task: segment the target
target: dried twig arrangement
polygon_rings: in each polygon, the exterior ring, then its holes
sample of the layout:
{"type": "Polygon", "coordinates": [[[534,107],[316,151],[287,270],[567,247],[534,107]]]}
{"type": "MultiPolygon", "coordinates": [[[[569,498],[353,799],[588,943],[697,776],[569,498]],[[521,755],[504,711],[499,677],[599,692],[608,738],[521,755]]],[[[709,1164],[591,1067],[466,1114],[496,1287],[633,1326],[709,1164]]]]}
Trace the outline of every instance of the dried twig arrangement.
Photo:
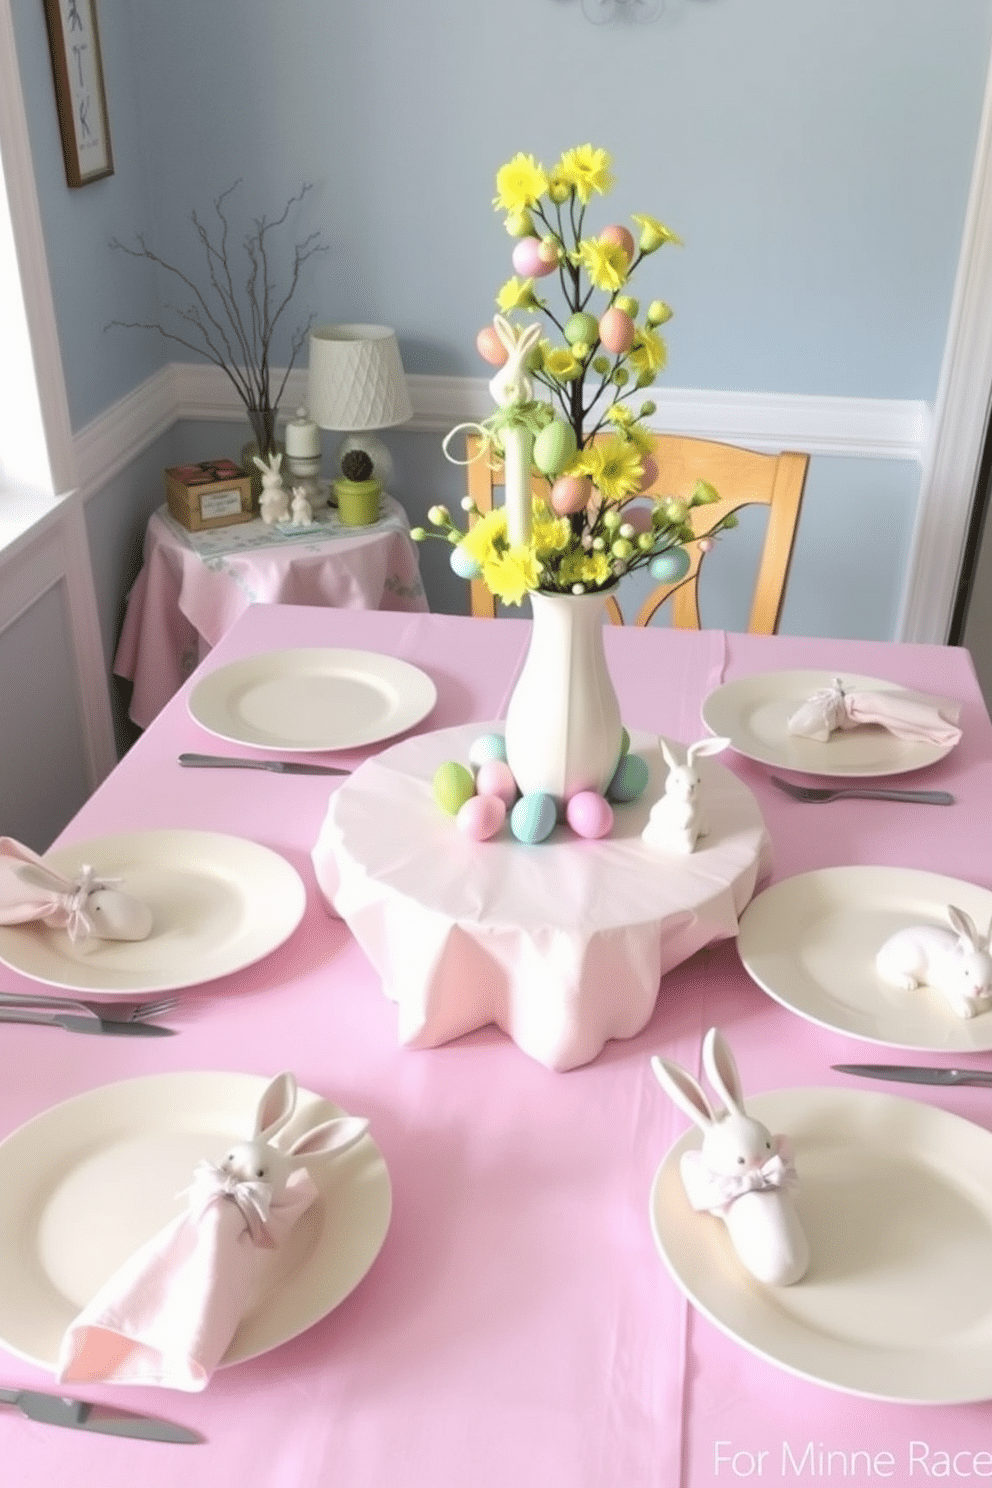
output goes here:
{"type": "Polygon", "coordinates": [[[133,257],[150,261],[185,286],[194,298],[185,307],[169,302],[164,308],[176,318],[177,325],[112,320],[108,326],[152,330],[213,362],[226,374],[242,400],[260,450],[264,455],[274,450],[276,414],[288,375],[306,341],[314,316],[294,329],[288,365],[273,397],[271,385],[270,349],[276,328],[296,291],[302,268],[311,257],[327,248],[316,231],[294,246],[287,290],[279,295],[272,264],[270,236],[286,222],[290,214],[313,187],[306,182],[276,218],[258,217],[242,244],[248,268],[242,284],[230,256],[227,200],[240,184],[240,179],[215,199],[213,206],[219,223],[213,235],[194,209],[190,216],[207,262],[208,284],[202,291],[184,272],[155,253],[141,233],[136,234],[137,248],[113,239],[110,246],[133,257]]]}

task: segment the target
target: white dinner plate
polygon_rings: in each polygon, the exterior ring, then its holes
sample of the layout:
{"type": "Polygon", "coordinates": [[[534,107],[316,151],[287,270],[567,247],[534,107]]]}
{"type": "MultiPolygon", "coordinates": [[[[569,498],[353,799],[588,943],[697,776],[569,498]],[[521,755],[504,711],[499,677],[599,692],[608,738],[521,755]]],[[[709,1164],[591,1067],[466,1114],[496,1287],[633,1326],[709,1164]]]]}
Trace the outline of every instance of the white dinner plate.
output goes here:
{"type": "Polygon", "coordinates": [[[193,719],[209,732],[226,740],[262,748],[298,752],[338,750],[361,747],[399,734],[419,723],[436,703],[436,685],[423,671],[404,661],[380,653],[356,650],[309,648],[262,653],[221,667],[207,674],[191,691],[187,706],[193,719]]]}
{"type": "Polygon", "coordinates": [[[152,929],[146,940],[129,942],[96,940],[74,946],[66,931],[49,929],[40,923],[0,927],[0,962],[24,975],[57,988],[121,997],[193,986],[250,966],[288,939],[302,919],[307,904],[304,883],[292,865],[271,849],[238,837],[209,832],[166,830],[112,836],[53,850],[44,860],[71,878],[87,863],[104,877],[122,879],[121,888],[145,902],[152,910],[152,929]]]}
{"type": "MultiPolygon", "coordinates": [[[[135,1250],[183,1211],[180,1191],[188,1187],[200,1159],[219,1160],[232,1140],[249,1137],[265,1077],[227,1072],[181,1072],[144,1077],[96,1088],[43,1112],[0,1142],[0,1191],[4,1196],[4,1222],[0,1229],[0,1345],[42,1369],[55,1369],[62,1336],[84,1305],[135,1250]]],[[[258,1285],[222,1363],[226,1365],[252,1358],[300,1334],[336,1307],[364,1278],[385,1239],[391,1212],[391,1182],[381,1154],[369,1135],[338,1159],[312,1162],[310,1171],[320,1195],[278,1250],[261,1253],[258,1285]]],[[[344,1113],[312,1092],[300,1091],[296,1114],[285,1135],[290,1142],[298,1130],[344,1113]]]]}
{"type": "MultiPolygon", "coordinates": [[[[728,737],[737,752],[760,763],[800,773],[844,777],[871,777],[904,773],[932,764],[948,754],[953,745],[901,740],[880,726],[872,725],[834,732],[825,743],[788,734],[787,721],[815,692],[830,687],[838,674],[824,671],[781,671],[754,674],[731,681],[714,690],[702,703],[702,721],[715,735],[728,737]]],[[[908,691],[901,685],[872,678],[841,673],[846,691],[908,691]]]]}
{"type": "Polygon", "coordinates": [[[881,1400],[938,1405],[992,1399],[992,1183],[992,1133],[943,1110],[895,1096],[836,1088],[782,1090],[750,1099],[747,1110],[771,1128],[792,1136],[800,1186],[795,1200],[812,1255],[805,1278],[790,1287],[768,1287],[752,1279],[737,1259],[721,1219],[691,1210],[678,1172],[681,1153],[702,1141],[698,1131],[687,1132],[664,1158],[651,1188],[650,1215],[656,1244],[677,1285],[703,1314],[747,1349],[790,1372],[830,1388],[881,1400]]]}
{"type": "Polygon", "coordinates": [[[906,992],[887,985],[875,972],[876,951],[896,930],[918,924],[948,925],[945,908],[951,903],[965,910],[983,931],[992,920],[992,892],[958,879],[909,868],[853,866],[818,870],[785,879],[764,890],[749,903],[740,917],[737,944],[741,961],[754,981],[775,1000],[813,1023],[893,1048],[951,1052],[978,1052],[992,1049],[992,1010],[966,1020],[958,1016],[940,994],[926,987],[906,992]]]}

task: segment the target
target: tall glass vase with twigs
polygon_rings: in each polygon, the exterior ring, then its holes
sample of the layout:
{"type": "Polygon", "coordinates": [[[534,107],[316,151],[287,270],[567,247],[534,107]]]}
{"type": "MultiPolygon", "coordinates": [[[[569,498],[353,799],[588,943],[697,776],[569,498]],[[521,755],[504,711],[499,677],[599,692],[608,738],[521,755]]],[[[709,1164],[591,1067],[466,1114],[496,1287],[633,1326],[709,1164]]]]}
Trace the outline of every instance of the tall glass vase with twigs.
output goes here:
{"type": "Polygon", "coordinates": [[[316,230],[295,243],[282,274],[274,263],[277,234],[313,187],[305,182],[276,217],[258,216],[240,242],[243,259],[237,262],[229,217],[229,199],[241,183],[237,181],[214,199],[215,223],[205,222],[195,209],[189,215],[205,260],[206,276],[202,284],[154,250],[143,233],[136,233],[134,246],[113,238],[111,247],[133,258],[148,260],[190,297],[186,303],[165,302],[163,322],[112,320],[108,326],[152,331],[208,360],[224,372],[243,403],[261,455],[274,451],[278,408],[289,375],[307,339],[314,315],[292,329],[288,361],[274,389],[273,339],[297,291],[304,265],[327,247],[316,230]]]}

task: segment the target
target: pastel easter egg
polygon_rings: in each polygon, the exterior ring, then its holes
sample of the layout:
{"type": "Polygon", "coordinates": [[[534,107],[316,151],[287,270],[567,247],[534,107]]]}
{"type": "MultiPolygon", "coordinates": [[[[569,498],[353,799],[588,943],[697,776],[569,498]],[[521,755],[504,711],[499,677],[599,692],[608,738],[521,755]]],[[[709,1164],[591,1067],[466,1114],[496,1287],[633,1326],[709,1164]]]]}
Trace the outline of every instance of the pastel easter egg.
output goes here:
{"type": "Polygon", "coordinates": [[[690,557],[683,547],[673,547],[653,558],[649,566],[649,575],[659,583],[673,583],[684,577],[690,567],[690,557]]]}
{"type": "Polygon", "coordinates": [[[599,235],[600,241],[621,247],[627,255],[628,259],[633,259],[635,251],[635,240],[629,230],[622,225],[612,224],[603,229],[599,235]]]}
{"type": "Polygon", "coordinates": [[[533,463],[541,473],[550,476],[556,476],[574,455],[577,445],[576,436],[571,425],[563,419],[555,418],[538,432],[534,440],[532,455],[533,463]]]}
{"type": "Polygon", "coordinates": [[[566,818],[569,825],[576,834],[585,839],[599,839],[609,834],[613,824],[614,816],[612,808],[607,800],[596,792],[582,791],[571,797],[566,805],[566,818]]]}
{"type": "Polygon", "coordinates": [[[569,345],[580,343],[592,344],[596,341],[598,334],[598,322],[595,316],[587,312],[580,311],[573,314],[566,323],[564,329],[564,336],[569,345]]]}
{"type": "Polygon", "coordinates": [[[658,478],[658,467],[656,462],[652,456],[648,455],[643,455],[641,461],[643,473],[640,490],[644,491],[648,490],[658,478]]]}
{"type": "Polygon", "coordinates": [[[614,355],[622,354],[630,350],[635,338],[636,328],[633,319],[624,311],[613,307],[604,312],[598,324],[599,339],[605,350],[614,355]]]}
{"type": "Polygon", "coordinates": [[[449,564],[453,572],[463,579],[470,580],[478,578],[481,573],[481,567],[475,558],[458,543],[452,547],[449,557],[449,564]]]}
{"type": "Polygon", "coordinates": [[[637,799],[646,788],[649,778],[649,769],[645,760],[639,754],[627,752],[622,757],[607,790],[607,795],[611,801],[628,802],[637,799]]]}
{"type": "Polygon", "coordinates": [[[592,482],[588,477],[570,475],[559,477],[552,485],[550,495],[550,505],[558,516],[570,515],[581,511],[587,506],[592,495],[592,482]]]}
{"type": "Polygon", "coordinates": [[[508,764],[500,760],[491,760],[480,765],[476,775],[475,784],[477,793],[484,795],[495,795],[503,801],[507,809],[513,806],[519,794],[518,787],[508,764]]]}
{"type": "Polygon", "coordinates": [[[556,824],[557,812],[553,796],[543,792],[534,792],[523,796],[516,802],[510,814],[510,826],[514,836],[523,844],[533,845],[548,839],[556,824]]]}
{"type": "Polygon", "coordinates": [[[482,842],[491,839],[500,831],[506,818],[506,806],[498,795],[476,795],[465,801],[459,809],[456,816],[456,826],[467,836],[473,840],[482,842]]]}
{"type": "Polygon", "coordinates": [[[456,815],[464,803],[475,794],[475,786],[472,774],[465,766],[458,762],[448,761],[439,766],[434,775],[432,784],[433,794],[439,806],[450,815],[456,815]]]}
{"type": "Polygon", "coordinates": [[[502,735],[494,733],[477,736],[469,747],[468,756],[470,764],[477,769],[484,764],[493,760],[506,761],[506,751],[505,740],[502,735]]]}
{"type": "Polygon", "coordinates": [[[507,362],[509,353],[500,340],[493,326],[489,325],[483,327],[478,333],[476,340],[476,347],[483,359],[494,366],[501,367],[507,362]]]}
{"type": "Polygon", "coordinates": [[[512,261],[515,272],[523,278],[542,277],[554,271],[556,266],[554,261],[549,261],[542,251],[542,242],[535,237],[527,236],[519,239],[515,245],[512,254],[512,261]]]}
{"type": "Polygon", "coordinates": [[[622,725],[621,734],[621,739],[620,754],[621,758],[629,752],[631,743],[630,733],[626,727],[622,725]]]}
{"type": "Polygon", "coordinates": [[[623,519],[625,523],[629,523],[637,534],[651,531],[652,525],[652,508],[639,504],[635,501],[623,506],[623,519]]]}

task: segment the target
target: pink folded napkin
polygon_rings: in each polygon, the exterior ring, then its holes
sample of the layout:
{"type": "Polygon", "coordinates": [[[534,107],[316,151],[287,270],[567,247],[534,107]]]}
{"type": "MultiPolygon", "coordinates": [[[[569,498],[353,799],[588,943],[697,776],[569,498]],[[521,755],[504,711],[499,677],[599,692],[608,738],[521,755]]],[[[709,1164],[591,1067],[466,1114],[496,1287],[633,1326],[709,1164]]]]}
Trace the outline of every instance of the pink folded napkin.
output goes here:
{"type": "Polygon", "coordinates": [[[340,1117],[307,1131],[283,1151],[271,1141],[290,1119],[298,1095],[294,1077],[285,1072],[268,1085],[259,1106],[253,1138],[234,1146],[221,1163],[200,1162],[186,1191],[187,1209],[141,1247],[108,1280],[69,1327],[63,1339],[57,1366],[58,1381],[156,1385],[191,1391],[203,1390],[228,1348],[247,1307],[254,1304],[262,1251],[279,1248],[319,1193],[304,1164],[319,1154],[341,1154],[362,1138],[369,1124],[362,1118],[340,1117]]]}
{"type": "Polygon", "coordinates": [[[116,887],[120,880],[97,877],[90,865],[83,864],[75,878],[71,879],[59,873],[29,848],[9,837],[0,837],[0,924],[8,925],[40,921],[50,928],[65,929],[73,943],[84,943],[92,939],[138,941],[147,937],[152,927],[152,914],[147,905],[116,887]]]}
{"type": "Polygon", "coordinates": [[[840,678],[834,678],[832,686],[815,692],[788,720],[788,733],[824,742],[836,730],[847,730],[870,724],[881,726],[899,739],[953,746],[959,741],[962,732],[956,725],[961,706],[954,702],[901,691],[845,691],[840,678]]]}

